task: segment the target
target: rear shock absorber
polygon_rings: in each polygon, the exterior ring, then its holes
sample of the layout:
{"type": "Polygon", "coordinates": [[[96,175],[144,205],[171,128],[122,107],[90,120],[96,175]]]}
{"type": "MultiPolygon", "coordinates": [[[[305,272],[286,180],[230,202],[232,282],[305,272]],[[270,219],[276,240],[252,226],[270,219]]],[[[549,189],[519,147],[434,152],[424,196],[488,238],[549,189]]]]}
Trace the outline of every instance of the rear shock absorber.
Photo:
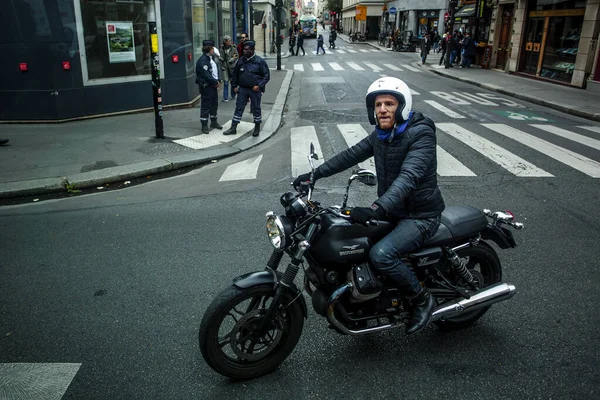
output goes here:
{"type": "Polygon", "coordinates": [[[475,283],[473,276],[466,266],[466,262],[465,262],[459,258],[455,251],[451,249],[447,249],[448,259],[452,267],[458,276],[468,284],[473,290],[477,289],[477,285],[475,283]]]}

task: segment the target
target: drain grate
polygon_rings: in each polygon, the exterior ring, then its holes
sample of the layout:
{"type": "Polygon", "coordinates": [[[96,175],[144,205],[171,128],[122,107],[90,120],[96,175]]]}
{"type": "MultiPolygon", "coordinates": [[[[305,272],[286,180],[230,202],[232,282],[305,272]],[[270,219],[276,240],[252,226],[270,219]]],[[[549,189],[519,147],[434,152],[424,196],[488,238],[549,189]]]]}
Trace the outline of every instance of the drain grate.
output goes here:
{"type": "Polygon", "coordinates": [[[156,144],[149,146],[145,146],[136,150],[147,155],[158,156],[185,151],[189,151],[189,148],[175,143],[162,143],[156,144]]]}

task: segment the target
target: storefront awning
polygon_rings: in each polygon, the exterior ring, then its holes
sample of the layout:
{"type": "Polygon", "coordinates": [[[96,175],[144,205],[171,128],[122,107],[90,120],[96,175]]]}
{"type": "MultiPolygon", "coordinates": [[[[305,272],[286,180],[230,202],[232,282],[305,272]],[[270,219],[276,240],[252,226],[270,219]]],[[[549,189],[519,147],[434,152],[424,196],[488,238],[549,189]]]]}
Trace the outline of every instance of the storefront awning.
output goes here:
{"type": "Polygon", "coordinates": [[[475,5],[466,5],[462,7],[459,10],[454,13],[454,17],[471,17],[475,15],[475,5]]]}

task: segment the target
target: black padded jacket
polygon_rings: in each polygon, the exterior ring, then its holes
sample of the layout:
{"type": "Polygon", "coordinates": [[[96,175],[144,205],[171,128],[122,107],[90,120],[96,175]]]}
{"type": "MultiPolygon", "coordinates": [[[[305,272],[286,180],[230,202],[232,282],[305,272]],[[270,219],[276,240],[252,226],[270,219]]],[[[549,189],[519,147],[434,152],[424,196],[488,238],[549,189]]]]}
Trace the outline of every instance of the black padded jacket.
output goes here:
{"type": "Polygon", "coordinates": [[[411,118],[407,127],[404,132],[383,140],[378,139],[376,130],[358,143],[335,156],[317,168],[317,176],[324,177],[334,175],[374,156],[378,185],[378,199],[374,202],[382,207],[390,219],[413,218],[431,218],[439,216],[446,207],[437,183],[436,131],[434,122],[417,111],[411,118]]]}

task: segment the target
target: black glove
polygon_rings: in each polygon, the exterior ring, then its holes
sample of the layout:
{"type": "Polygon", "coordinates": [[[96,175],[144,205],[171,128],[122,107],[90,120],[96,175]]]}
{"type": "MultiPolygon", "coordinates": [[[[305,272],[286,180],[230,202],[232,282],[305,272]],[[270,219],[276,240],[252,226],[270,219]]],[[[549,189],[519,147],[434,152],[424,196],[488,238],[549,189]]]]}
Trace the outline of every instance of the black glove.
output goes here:
{"type": "Polygon", "coordinates": [[[370,207],[356,207],[351,210],[350,216],[353,221],[361,224],[365,224],[371,220],[378,220],[382,218],[385,214],[382,208],[377,205],[378,204],[374,204],[370,207]]]}
{"type": "MultiPolygon", "coordinates": [[[[297,188],[301,186],[299,185],[304,182],[308,183],[310,181],[310,177],[311,173],[306,173],[298,176],[293,182],[293,187],[297,189],[297,188]]],[[[316,183],[317,179],[321,178],[321,175],[318,170],[316,170],[313,177],[313,184],[316,183]]]]}

